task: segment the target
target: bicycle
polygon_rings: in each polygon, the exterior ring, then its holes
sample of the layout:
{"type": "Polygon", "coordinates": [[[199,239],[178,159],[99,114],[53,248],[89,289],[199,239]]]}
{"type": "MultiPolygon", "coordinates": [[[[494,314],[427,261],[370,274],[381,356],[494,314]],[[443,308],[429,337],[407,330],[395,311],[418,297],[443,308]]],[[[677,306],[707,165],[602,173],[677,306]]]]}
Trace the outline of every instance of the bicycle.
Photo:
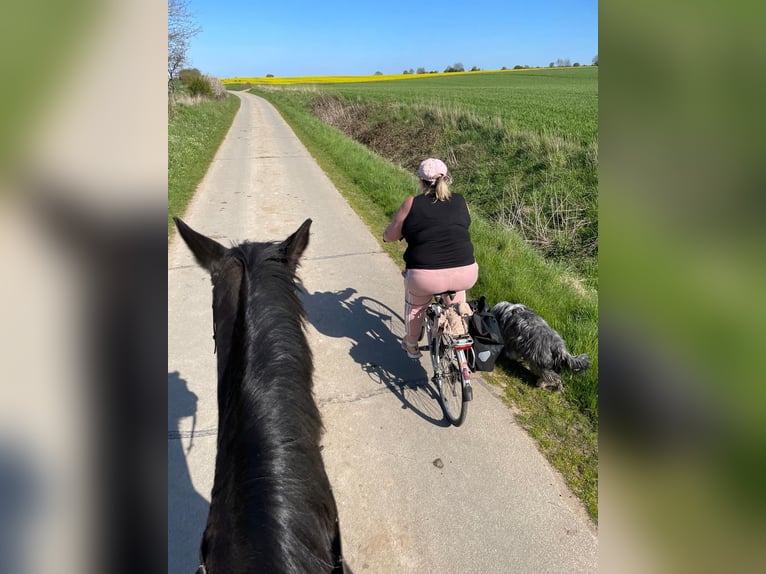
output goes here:
{"type": "Polygon", "coordinates": [[[454,297],[455,291],[449,291],[435,295],[426,310],[425,327],[430,355],[434,373],[432,380],[438,389],[441,406],[446,417],[454,427],[462,425],[467,415],[468,402],[472,400],[471,372],[468,361],[469,353],[473,353],[473,341],[470,335],[466,333],[455,335],[445,332],[439,326],[439,319],[448,309],[444,296],[454,297]]]}

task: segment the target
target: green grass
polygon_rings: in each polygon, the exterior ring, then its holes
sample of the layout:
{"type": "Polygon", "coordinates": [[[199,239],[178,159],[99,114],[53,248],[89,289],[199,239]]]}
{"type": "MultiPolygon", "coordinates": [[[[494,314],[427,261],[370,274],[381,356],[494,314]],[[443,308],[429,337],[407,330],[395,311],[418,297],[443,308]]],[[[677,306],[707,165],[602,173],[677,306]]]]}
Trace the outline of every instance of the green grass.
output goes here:
{"type": "MultiPolygon", "coordinates": [[[[573,352],[590,354],[593,362],[592,368],[579,376],[564,374],[565,392],[558,396],[535,388],[530,376],[512,365],[504,364],[488,379],[504,387],[507,400],[514,404],[520,421],[538,441],[541,449],[562,473],[572,489],[583,501],[593,518],[597,519],[598,340],[598,298],[594,289],[584,288],[579,278],[573,275],[564,263],[547,260],[517,233],[500,223],[474,212],[471,232],[481,277],[469,296],[485,295],[490,302],[505,300],[525,303],[537,311],[564,336],[573,352]]],[[[311,110],[311,100],[321,92],[270,89],[257,92],[273,102],[327,174],[376,235],[380,236],[403,199],[419,190],[417,181],[411,171],[395,164],[315,117],[311,110]]],[[[401,265],[402,244],[382,244],[384,249],[401,265]]]]}
{"type": "Polygon", "coordinates": [[[173,227],[172,216],[182,216],[197,187],[204,176],[215,154],[226,134],[240,105],[239,97],[229,95],[225,101],[207,101],[192,105],[177,104],[169,118],[168,129],[168,237],[173,227]]]}
{"type": "Polygon", "coordinates": [[[252,84],[232,83],[226,83],[225,86],[227,90],[236,91],[243,91],[252,88],[252,84]]]}

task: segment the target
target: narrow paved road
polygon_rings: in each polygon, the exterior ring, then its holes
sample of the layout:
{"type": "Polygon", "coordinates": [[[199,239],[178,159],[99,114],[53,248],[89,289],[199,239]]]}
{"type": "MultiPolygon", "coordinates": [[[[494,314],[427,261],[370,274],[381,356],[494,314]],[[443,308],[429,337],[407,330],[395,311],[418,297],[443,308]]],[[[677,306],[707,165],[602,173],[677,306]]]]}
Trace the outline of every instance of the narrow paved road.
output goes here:
{"type": "MultiPolygon", "coordinates": [[[[304,285],[310,340],[315,359],[315,393],[326,428],[323,454],[339,507],[345,555],[356,573],[559,573],[596,572],[597,560],[597,529],[491,387],[478,383],[466,424],[460,428],[449,427],[443,419],[424,358],[421,365],[408,361],[399,347],[402,324],[402,283],[396,267],[271,105],[256,96],[240,93],[242,107],[184,219],[194,228],[223,242],[283,239],[309,217],[313,219],[311,241],[299,272],[304,285]]],[[[190,573],[196,568],[199,540],[204,527],[213,475],[217,421],[215,359],[213,352],[210,282],[178,237],[173,239],[168,256],[168,507],[169,573],[190,573]]]]}

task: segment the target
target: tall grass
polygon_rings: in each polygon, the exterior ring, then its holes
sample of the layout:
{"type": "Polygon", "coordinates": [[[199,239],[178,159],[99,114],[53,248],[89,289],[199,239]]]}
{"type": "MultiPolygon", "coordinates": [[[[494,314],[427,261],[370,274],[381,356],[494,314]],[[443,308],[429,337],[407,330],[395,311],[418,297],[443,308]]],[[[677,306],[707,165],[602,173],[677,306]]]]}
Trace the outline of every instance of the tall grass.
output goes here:
{"type": "Polygon", "coordinates": [[[239,97],[229,95],[226,99],[219,101],[199,101],[187,104],[179,102],[175,105],[168,124],[168,236],[172,228],[172,216],[182,216],[197,186],[204,176],[217,150],[224,138],[240,105],[239,97]]]}

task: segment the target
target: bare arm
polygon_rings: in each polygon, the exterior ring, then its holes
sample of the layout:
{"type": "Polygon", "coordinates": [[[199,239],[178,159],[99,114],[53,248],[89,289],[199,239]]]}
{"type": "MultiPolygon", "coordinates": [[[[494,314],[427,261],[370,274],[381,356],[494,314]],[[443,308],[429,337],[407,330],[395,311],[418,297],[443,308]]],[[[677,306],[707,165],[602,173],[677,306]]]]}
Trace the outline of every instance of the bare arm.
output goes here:
{"type": "Polygon", "coordinates": [[[414,197],[408,197],[401,205],[390,224],[383,234],[383,238],[384,242],[392,242],[402,239],[402,229],[403,223],[410,211],[414,197]]]}

